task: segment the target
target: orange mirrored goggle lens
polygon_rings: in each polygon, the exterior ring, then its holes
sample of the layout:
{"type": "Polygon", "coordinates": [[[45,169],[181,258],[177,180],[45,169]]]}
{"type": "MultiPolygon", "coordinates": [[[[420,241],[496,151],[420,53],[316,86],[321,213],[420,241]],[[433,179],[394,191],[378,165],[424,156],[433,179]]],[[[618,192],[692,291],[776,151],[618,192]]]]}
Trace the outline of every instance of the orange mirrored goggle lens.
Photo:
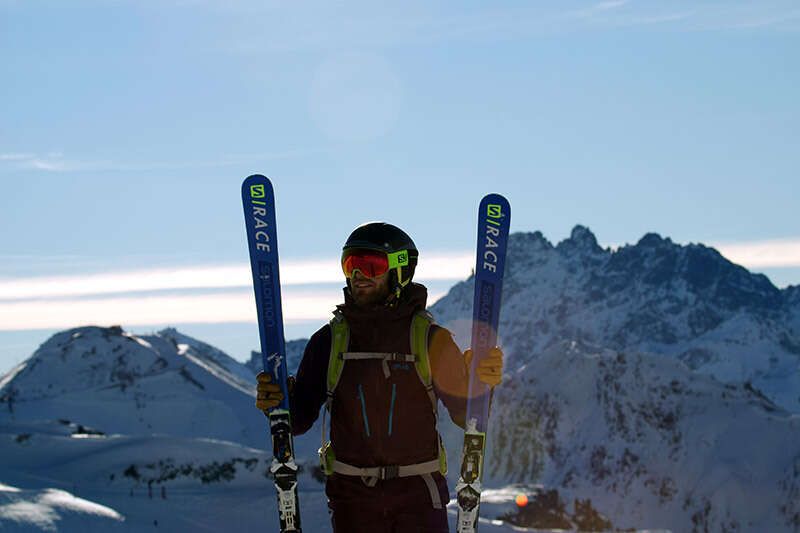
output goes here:
{"type": "Polygon", "coordinates": [[[363,275],[369,278],[374,278],[382,275],[387,272],[389,268],[389,264],[387,255],[381,252],[363,251],[359,251],[351,253],[344,258],[342,262],[343,272],[347,278],[351,278],[355,270],[359,270],[363,275]]]}

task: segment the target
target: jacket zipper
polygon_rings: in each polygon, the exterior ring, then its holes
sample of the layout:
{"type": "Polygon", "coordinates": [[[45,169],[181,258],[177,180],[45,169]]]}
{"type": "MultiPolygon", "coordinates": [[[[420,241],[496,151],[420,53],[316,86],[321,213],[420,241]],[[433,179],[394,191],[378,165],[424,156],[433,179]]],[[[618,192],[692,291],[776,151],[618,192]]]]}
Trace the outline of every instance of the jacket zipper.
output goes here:
{"type": "Polygon", "coordinates": [[[363,419],[364,423],[365,431],[367,437],[370,437],[370,433],[365,400],[362,386],[359,382],[358,389],[362,410],[363,419]]]}
{"type": "Polygon", "coordinates": [[[394,406],[396,397],[396,384],[392,384],[392,392],[390,410],[388,426],[388,436],[391,437],[392,433],[393,411],[394,406]]]}

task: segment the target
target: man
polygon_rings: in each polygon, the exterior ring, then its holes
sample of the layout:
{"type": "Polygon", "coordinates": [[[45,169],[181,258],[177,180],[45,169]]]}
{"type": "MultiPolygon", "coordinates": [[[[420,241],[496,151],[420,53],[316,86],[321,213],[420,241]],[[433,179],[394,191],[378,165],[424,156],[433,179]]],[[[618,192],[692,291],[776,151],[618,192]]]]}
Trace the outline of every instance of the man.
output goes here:
{"type": "MultiPolygon", "coordinates": [[[[307,345],[295,379],[290,378],[290,406],[294,435],[305,433],[317,418],[323,403],[330,412],[331,422],[330,442],[322,446],[320,458],[328,476],[326,487],[334,533],[428,532],[441,533],[449,532],[446,510],[449,494],[445,476],[446,460],[437,429],[437,400],[441,400],[455,423],[464,428],[471,351],[462,354],[448,330],[434,324],[426,310],[427,288],[411,281],[418,258],[417,247],[406,233],[391,224],[376,222],[356,227],[343,247],[342,266],[346,279],[343,305],[338,306],[330,323],[314,333],[307,345]]],[[[266,412],[283,399],[280,389],[263,371],[258,376],[256,407],[266,412]]],[[[494,387],[501,381],[502,352],[496,347],[478,369],[480,379],[494,387]]]]}

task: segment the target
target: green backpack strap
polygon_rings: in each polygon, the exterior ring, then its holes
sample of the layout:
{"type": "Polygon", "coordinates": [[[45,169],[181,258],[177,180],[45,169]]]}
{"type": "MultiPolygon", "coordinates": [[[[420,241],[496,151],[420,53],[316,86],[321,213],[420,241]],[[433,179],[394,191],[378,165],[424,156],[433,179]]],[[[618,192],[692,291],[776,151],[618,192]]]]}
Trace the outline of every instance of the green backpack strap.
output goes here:
{"type": "Polygon", "coordinates": [[[426,311],[420,311],[412,318],[411,337],[411,346],[412,352],[416,357],[415,367],[420,380],[423,384],[429,397],[435,421],[435,427],[439,442],[439,470],[444,476],[447,472],[447,462],[446,451],[438,427],[438,399],[434,390],[431,365],[428,347],[430,329],[435,323],[432,315],[426,311]]]}
{"type": "Polygon", "coordinates": [[[329,323],[331,330],[331,345],[327,373],[327,394],[321,430],[321,446],[318,451],[322,468],[326,475],[331,475],[333,471],[333,464],[335,457],[331,444],[327,439],[326,422],[326,416],[331,410],[334,391],[342,374],[345,362],[342,354],[347,351],[349,343],[349,327],[342,313],[337,310],[329,323]]]}
{"type": "Polygon", "coordinates": [[[349,327],[343,315],[337,310],[329,323],[331,330],[332,338],[331,347],[327,372],[327,386],[328,402],[332,401],[332,395],[337,385],[342,373],[345,363],[342,354],[347,351],[349,343],[349,327]]]}
{"type": "MultiPolygon", "coordinates": [[[[420,380],[427,389],[431,388],[431,393],[433,382],[428,347],[428,339],[430,328],[433,324],[433,317],[426,311],[421,311],[414,315],[410,332],[411,348],[412,353],[416,356],[415,367],[420,380]]],[[[435,400],[435,396],[431,399],[435,400]]]]}

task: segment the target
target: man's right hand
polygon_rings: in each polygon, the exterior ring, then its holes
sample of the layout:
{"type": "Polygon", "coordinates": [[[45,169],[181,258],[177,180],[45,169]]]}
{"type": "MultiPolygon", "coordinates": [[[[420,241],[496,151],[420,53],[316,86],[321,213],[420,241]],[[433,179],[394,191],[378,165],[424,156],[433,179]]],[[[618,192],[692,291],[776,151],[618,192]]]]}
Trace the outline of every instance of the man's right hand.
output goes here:
{"type": "Polygon", "coordinates": [[[279,385],[272,382],[270,374],[261,371],[257,376],[257,399],[255,403],[256,407],[261,410],[266,414],[280,403],[284,398],[279,385]]]}

